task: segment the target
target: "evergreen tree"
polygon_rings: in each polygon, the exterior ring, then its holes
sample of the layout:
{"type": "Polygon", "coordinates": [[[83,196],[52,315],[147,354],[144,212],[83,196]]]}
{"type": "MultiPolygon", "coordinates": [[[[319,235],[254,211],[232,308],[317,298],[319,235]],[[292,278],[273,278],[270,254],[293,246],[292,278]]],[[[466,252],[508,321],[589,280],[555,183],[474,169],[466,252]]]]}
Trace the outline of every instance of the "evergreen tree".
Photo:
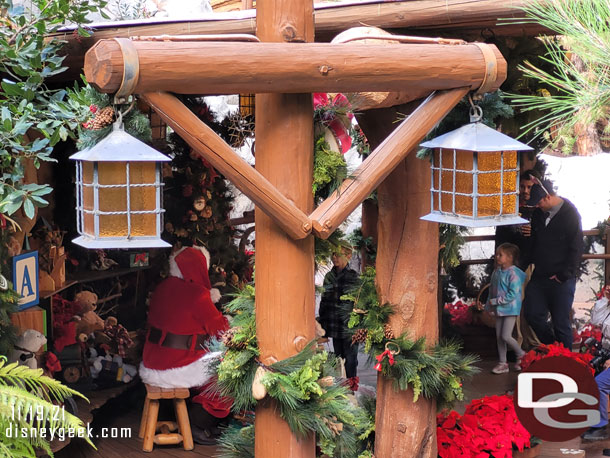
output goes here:
{"type": "Polygon", "coordinates": [[[225,179],[202,157],[192,152],[191,148],[176,133],[169,136],[169,154],[172,158],[171,171],[167,167],[165,175],[164,205],[166,209],[164,239],[176,246],[205,246],[211,254],[210,279],[213,286],[227,292],[251,279],[252,271],[249,254],[239,251],[234,239],[239,235],[238,231],[229,224],[229,214],[232,209],[233,196],[225,179]]]}

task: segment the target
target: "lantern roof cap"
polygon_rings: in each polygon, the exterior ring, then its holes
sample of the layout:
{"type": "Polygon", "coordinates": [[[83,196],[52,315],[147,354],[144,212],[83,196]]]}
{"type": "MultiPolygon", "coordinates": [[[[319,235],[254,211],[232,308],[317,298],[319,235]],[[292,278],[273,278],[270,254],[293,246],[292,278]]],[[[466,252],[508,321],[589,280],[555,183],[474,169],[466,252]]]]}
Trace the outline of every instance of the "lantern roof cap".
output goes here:
{"type": "Polygon", "coordinates": [[[438,148],[462,150],[466,150],[480,152],[515,151],[521,151],[534,150],[530,146],[520,142],[489,127],[480,122],[472,122],[457,129],[420,144],[420,146],[428,148],[438,148]]]}
{"type": "Polygon", "coordinates": [[[119,127],[116,122],[111,133],[91,148],[87,148],[72,155],[69,159],[96,162],[153,162],[170,161],[170,158],[124,131],[121,124],[119,127]]]}

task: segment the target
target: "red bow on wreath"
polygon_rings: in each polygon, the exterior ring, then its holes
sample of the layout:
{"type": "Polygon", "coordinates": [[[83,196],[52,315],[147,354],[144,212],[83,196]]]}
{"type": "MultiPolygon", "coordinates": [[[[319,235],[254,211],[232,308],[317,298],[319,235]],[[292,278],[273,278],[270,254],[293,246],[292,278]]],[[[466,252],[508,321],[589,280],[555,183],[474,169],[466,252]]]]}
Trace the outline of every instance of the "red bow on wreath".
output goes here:
{"type": "Polygon", "coordinates": [[[382,353],[375,358],[379,361],[378,362],[374,367],[377,371],[381,371],[382,369],[382,362],[384,357],[386,356],[388,357],[388,361],[391,366],[394,365],[395,360],[394,359],[394,352],[391,351],[387,349],[382,353]]]}

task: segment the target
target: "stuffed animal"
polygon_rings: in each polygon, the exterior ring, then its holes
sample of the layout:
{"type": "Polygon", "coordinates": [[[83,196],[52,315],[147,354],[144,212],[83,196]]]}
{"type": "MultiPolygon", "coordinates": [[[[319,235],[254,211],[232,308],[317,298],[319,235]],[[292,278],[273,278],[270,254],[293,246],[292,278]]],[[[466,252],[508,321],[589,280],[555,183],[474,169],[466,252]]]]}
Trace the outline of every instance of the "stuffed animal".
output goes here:
{"type": "Polygon", "coordinates": [[[104,320],[95,313],[98,298],[95,293],[88,291],[82,291],[75,296],[74,300],[81,308],[79,315],[74,316],[77,321],[76,328],[76,335],[82,342],[81,334],[88,336],[96,331],[104,329],[104,320]]]}
{"type": "Polygon", "coordinates": [[[137,369],[134,365],[123,363],[123,359],[117,355],[111,356],[108,354],[105,356],[100,356],[94,348],[90,348],[90,354],[89,361],[91,364],[90,372],[93,378],[95,379],[103,375],[108,379],[109,378],[125,383],[129,383],[137,374],[137,369]]]}
{"type": "Polygon", "coordinates": [[[38,365],[37,363],[36,354],[47,342],[46,336],[33,329],[27,329],[19,336],[13,349],[10,356],[10,362],[18,362],[18,364],[27,366],[32,369],[37,369],[38,365]]]}

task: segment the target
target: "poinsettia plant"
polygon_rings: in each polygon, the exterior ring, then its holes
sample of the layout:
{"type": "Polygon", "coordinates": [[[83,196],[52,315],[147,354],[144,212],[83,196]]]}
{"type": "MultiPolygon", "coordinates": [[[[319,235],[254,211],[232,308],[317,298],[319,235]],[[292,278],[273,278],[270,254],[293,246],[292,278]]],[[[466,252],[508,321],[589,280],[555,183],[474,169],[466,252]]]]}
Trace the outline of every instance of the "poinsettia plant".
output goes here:
{"type": "Polygon", "coordinates": [[[458,302],[452,303],[446,303],[445,308],[449,313],[451,317],[451,325],[459,327],[464,326],[472,323],[473,319],[472,310],[473,304],[469,304],[460,300],[456,301],[458,302]]]}
{"type": "Polygon", "coordinates": [[[437,416],[437,437],[438,453],[441,458],[460,458],[464,457],[483,458],[511,458],[514,450],[522,451],[533,446],[532,439],[534,439],[518,420],[514,409],[513,398],[509,395],[486,397],[474,400],[467,406],[463,416],[455,411],[443,412],[437,416]]]}
{"type": "Polygon", "coordinates": [[[576,361],[588,367],[594,375],[595,371],[594,368],[590,365],[590,361],[593,359],[593,355],[589,353],[579,353],[570,351],[561,344],[557,343],[551,344],[542,344],[526,353],[523,357],[521,363],[522,370],[526,370],[534,362],[548,357],[559,356],[567,357],[576,361]]]}
{"type": "Polygon", "coordinates": [[[574,337],[574,342],[583,344],[580,351],[583,353],[586,352],[591,353],[595,351],[595,346],[590,346],[584,345],[585,341],[590,338],[593,338],[596,342],[601,342],[603,337],[602,331],[600,327],[591,324],[587,324],[578,331],[574,337]]]}

